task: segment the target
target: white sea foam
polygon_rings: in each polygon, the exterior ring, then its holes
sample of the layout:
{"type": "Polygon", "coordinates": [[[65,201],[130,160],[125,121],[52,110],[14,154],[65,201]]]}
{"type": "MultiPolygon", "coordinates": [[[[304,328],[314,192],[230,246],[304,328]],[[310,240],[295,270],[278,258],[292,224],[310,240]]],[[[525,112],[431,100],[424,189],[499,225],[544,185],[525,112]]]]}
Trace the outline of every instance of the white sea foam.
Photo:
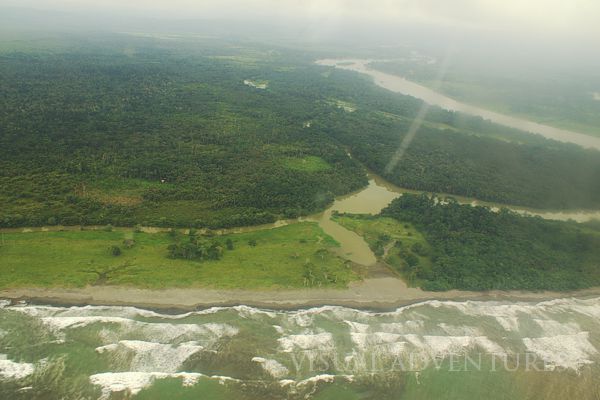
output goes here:
{"type": "MultiPolygon", "coordinates": [[[[416,351],[434,358],[456,353],[463,354],[477,348],[489,353],[505,353],[511,350],[503,341],[496,343],[485,336],[486,330],[491,329],[490,337],[507,336],[513,339],[519,337],[521,327],[527,335],[540,336],[522,340],[528,350],[557,365],[572,367],[590,362],[596,354],[595,349],[587,337],[581,339],[579,334],[583,328],[596,335],[593,325],[600,323],[600,298],[586,299],[560,299],[536,303],[484,301],[430,301],[399,308],[393,312],[378,313],[334,306],[295,311],[268,311],[245,306],[220,307],[172,316],[128,307],[73,307],[69,308],[33,306],[9,307],[39,318],[52,330],[60,332],[100,322],[99,336],[107,346],[102,346],[100,351],[128,354],[127,360],[133,359],[131,368],[140,372],[173,374],[190,355],[202,348],[210,350],[210,346],[223,337],[237,335],[240,329],[228,324],[212,323],[192,324],[174,320],[201,315],[207,316],[222,312],[238,314],[242,325],[245,319],[254,319],[272,326],[281,337],[276,339],[282,352],[307,351],[315,353],[332,352],[336,349],[332,334],[324,331],[321,322],[342,323],[348,326],[350,338],[354,346],[353,354],[363,356],[373,352],[380,354],[401,355],[416,351]],[[550,344],[560,339],[566,344],[561,348],[550,344]],[[144,319],[164,318],[172,321],[152,322],[144,319]],[[494,327],[511,333],[499,335],[493,331],[494,327]],[[552,359],[552,354],[565,354],[558,360],[552,359]],[[572,347],[573,354],[569,357],[567,344],[572,347]],[[170,357],[176,362],[169,364],[164,359],[170,357]]],[[[270,369],[266,359],[262,366],[270,369]]],[[[205,321],[211,317],[193,319],[205,321]]]]}
{"type": "Polygon", "coordinates": [[[314,349],[325,352],[326,351],[332,351],[335,347],[331,333],[325,332],[317,334],[310,334],[290,335],[277,339],[283,352],[291,352],[295,350],[309,350],[314,349]]]}
{"type": "Polygon", "coordinates": [[[388,356],[398,357],[406,352],[406,341],[402,335],[385,332],[364,333],[353,332],[350,334],[353,342],[356,347],[353,351],[353,354],[345,359],[346,364],[348,365],[353,361],[365,359],[360,356],[369,353],[372,355],[376,355],[379,357],[390,357],[388,356]]]}
{"type": "Polygon", "coordinates": [[[531,315],[539,314],[540,310],[533,307],[529,304],[514,303],[510,304],[504,304],[496,302],[481,302],[467,301],[465,302],[437,302],[434,306],[441,307],[451,307],[456,309],[466,315],[477,317],[493,317],[503,329],[507,331],[515,332],[519,330],[519,318],[520,314],[531,315]]]}
{"type": "Polygon", "coordinates": [[[355,320],[363,318],[368,319],[378,314],[376,313],[338,306],[322,306],[308,309],[305,310],[291,311],[284,312],[292,322],[301,327],[308,327],[314,323],[314,317],[320,315],[335,320],[355,320]]]}
{"type": "Polygon", "coordinates": [[[0,300],[0,309],[4,308],[8,306],[10,306],[11,302],[7,300],[0,300]]]}
{"type": "MultiPolygon", "coordinates": [[[[600,298],[582,299],[564,298],[540,302],[517,302],[505,303],[494,301],[447,301],[431,300],[404,306],[390,312],[372,312],[338,306],[324,306],[295,311],[274,311],[246,306],[224,307],[213,307],[205,310],[176,314],[164,314],[133,307],[107,306],[56,307],[50,306],[40,306],[10,307],[33,316],[92,316],[100,314],[130,318],[139,316],[148,318],[179,319],[195,315],[208,315],[229,310],[235,310],[244,315],[257,315],[262,314],[271,317],[286,315],[295,318],[303,319],[320,314],[328,313],[339,319],[355,320],[359,317],[399,316],[405,312],[423,307],[450,307],[465,311],[468,314],[480,315],[490,311],[494,314],[513,315],[517,312],[528,313],[554,309],[560,311],[566,310],[579,312],[591,316],[600,317],[600,298]]],[[[0,299],[0,304],[9,305],[6,301],[0,299]]]]}
{"type": "Polygon", "coordinates": [[[30,363],[20,363],[9,360],[6,357],[6,355],[0,354],[0,377],[6,379],[13,379],[15,380],[22,379],[34,373],[34,365],[30,363]]]}
{"type": "Polygon", "coordinates": [[[479,328],[470,326],[459,326],[451,325],[444,323],[439,323],[438,326],[447,334],[451,336],[482,336],[483,334],[479,328]]]}
{"type": "Polygon", "coordinates": [[[169,373],[176,372],[187,359],[192,355],[202,350],[203,347],[194,342],[184,343],[177,345],[165,344],[141,341],[123,340],[116,344],[112,344],[96,348],[96,351],[100,353],[134,353],[131,358],[130,369],[134,371],[143,372],[162,372],[169,373]]]}
{"type": "Polygon", "coordinates": [[[137,331],[144,337],[148,337],[157,342],[171,342],[178,339],[187,340],[203,340],[213,341],[222,337],[228,337],[236,335],[240,330],[232,325],[215,323],[197,324],[155,323],[137,321],[126,318],[110,316],[86,316],[72,317],[54,316],[52,317],[41,317],[42,322],[58,333],[67,329],[81,328],[89,325],[98,323],[105,324],[118,324],[123,331],[116,333],[106,330],[101,331],[101,337],[103,334],[106,341],[117,341],[117,336],[124,334],[128,332],[137,331]]]}
{"type": "Polygon", "coordinates": [[[248,306],[240,305],[232,308],[237,311],[239,316],[243,318],[247,318],[255,316],[266,316],[270,318],[276,318],[277,313],[273,311],[269,311],[248,306]]]}
{"type": "Polygon", "coordinates": [[[519,318],[522,317],[529,319],[535,318],[540,320],[551,319],[553,315],[565,313],[577,313],[589,317],[595,320],[600,320],[600,298],[583,299],[567,298],[532,303],[534,302],[519,302],[505,303],[493,301],[467,301],[463,302],[447,301],[432,301],[421,303],[423,305],[428,305],[436,308],[443,307],[447,307],[457,309],[466,315],[478,317],[494,317],[504,330],[516,332],[519,330],[519,318]]]}
{"type": "Polygon", "coordinates": [[[343,379],[349,382],[353,382],[355,377],[352,375],[340,375],[323,374],[315,376],[303,380],[297,381],[288,379],[280,380],[279,382],[282,387],[294,385],[300,387],[311,384],[317,384],[321,382],[331,383],[338,379],[343,379]]]}
{"type": "Polygon", "coordinates": [[[55,331],[61,331],[70,328],[79,328],[98,323],[105,323],[103,324],[112,323],[126,325],[134,323],[136,321],[121,317],[97,316],[89,316],[85,317],[42,317],[41,321],[55,331]]]}
{"type": "Polygon", "coordinates": [[[564,299],[556,304],[555,308],[561,311],[568,312],[574,312],[590,317],[595,320],[600,320],[600,298],[593,298],[591,299],[564,299]]]}
{"type": "Polygon", "coordinates": [[[433,357],[445,356],[451,354],[459,354],[469,347],[473,346],[473,338],[466,336],[422,336],[429,354],[433,357]]]}
{"type": "Polygon", "coordinates": [[[175,378],[181,378],[183,386],[192,386],[196,384],[200,378],[205,376],[197,373],[178,373],[144,372],[120,372],[118,373],[103,373],[90,376],[90,382],[101,387],[101,397],[97,400],[108,400],[113,392],[123,393],[134,396],[144,389],[152,385],[153,382],[158,379],[175,378]]]}
{"type": "Polygon", "coordinates": [[[507,351],[498,344],[494,342],[488,338],[484,336],[479,336],[475,338],[476,345],[481,349],[488,354],[502,355],[506,355],[507,351]]]}
{"type": "Polygon", "coordinates": [[[215,314],[219,312],[229,310],[235,308],[229,307],[213,307],[208,309],[178,314],[166,314],[134,307],[124,306],[94,306],[88,305],[86,306],[61,307],[49,306],[24,306],[12,307],[10,308],[32,316],[43,317],[59,316],[66,317],[116,316],[124,318],[137,318],[139,317],[148,318],[171,319],[176,320],[198,315],[198,316],[215,314]]]}
{"type": "Polygon", "coordinates": [[[581,332],[573,335],[559,335],[550,337],[530,338],[524,338],[522,342],[526,345],[527,350],[537,355],[546,362],[549,369],[557,367],[561,367],[578,371],[584,364],[591,364],[595,361],[590,360],[591,356],[596,356],[598,353],[597,349],[589,342],[589,332],[581,332]]]}
{"type": "Polygon", "coordinates": [[[301,312],[303,313],[298,312],[300,313],[293,314],[291,318],[292,322],[296,325],[300,327],[308,327],[312,325],[313,323],[313,315],[306,312],[301,312]]]}
{"type": "Polygon", "coordinates": [[[283,377],[289,374],[288,368],[283,365],[276,360],[261,358],[263,357],[255,357],[251,360],[260,364],[264,370],[268,373],[273,377],[278,379],[283,377]]]}
{"type": "Polygon", "coordinates": [[[345,320],[344,322],[348,325],[349,325],[351,333],[352,332],[365,333],[369,331],[370,327],[368,324],[365,324],[357,322],[345,320]]]}
{"type": "Polygon", "coordinates": [[[380,329],[386,332],[402,334],[414,334],[418,333],[422,331],[424,327],[424,320],[408,320],[404,322],[384,323],[380,324],[380,329]]]}
{"type": "Polygon", "coordinates": [[[360,350],[364,350],[371,346],[378,345],[386,343],[392,343],[400,341],[403,336],[396,334],[384,332],[364,333],[353,332],[350,334],[353,342],[358,348],[360,350]]]}
{"type": "Polygon", "coordinates": [[[437,336],[427,335],[423,336],[413,335],[405,335],[406,340],[417,350],[421,352],[428,357],[432,359],[446,357],[453,354],[464,354],[474,349],[479,348],[487,353],[500,354],[506,354],[505,350],[499,345],[488,338],[484,336],[437,336]]]}
{"type": "Polygon", "coordinates": [[[323,374],[305,379],[296,383],[296,385],[301,386],[309,384],[314,384],[322,382],[331,383],[336,379],[336,375],[326,374],[323,374]]]}
{"type": "Polygon", "coordinates": [[[540,319],[534,319],[537,325],[539,325],[542,330],[542,336],[550,336],[565,335],[576,334],[582,332],[581,327],[577,323],[571,322],[559,322],[554,320],[540,319]]]}

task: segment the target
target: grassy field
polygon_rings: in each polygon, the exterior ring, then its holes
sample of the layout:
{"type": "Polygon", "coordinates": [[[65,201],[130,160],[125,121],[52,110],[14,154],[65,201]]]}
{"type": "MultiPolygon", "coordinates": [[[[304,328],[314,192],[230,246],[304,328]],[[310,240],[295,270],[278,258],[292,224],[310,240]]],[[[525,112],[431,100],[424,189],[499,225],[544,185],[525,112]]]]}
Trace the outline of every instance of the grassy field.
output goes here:
{"type": "Polygon", "coordinates": [[[124,285],[147,288],[186,287],[241,288],[253,289],[316,286],[343,287],[360,276],[343,260],[326,249],[338,244],[321,230],[316,223],[298,223],[283,227],[252,232],[220,236],[212,239],[224,244],[230,238],[234,249],[224,251],[222,258],[218,260],[194,261],[168,258],[167,246],[178,241],[184,242],[188,239],[181,233],[178,238],[169,233],[137,233],[133,231],[79,231],[20,233],[4,233],[0,253],[0,288],[27,287],[80,287],[93,284],[124,285]],[[110,250],[112,246],[118,246],[122,252],[119,256],[113,256],[110,250]],[[125,239],[133,239],[133,247],[127,248],[123,244],[125,239]]]}
{"type": "MultiPolygon", "coordinates": [[[[398,272],[404,275],[404,268],[407,263],[417,263],[422,267],[426,268],[431,265],[430,254],[431,248],[421,233],[410,224],[401,223],[392,218],[366,215],[339,214],[332,217],[335,221],[346,228],[355,232],[363,237],[377,257],[384,261],[398,272]]],[[[408,280],[414,283],[411,276],[406,276],[408,280]]]]}
{"type": "Polygon", "coordinates": [[[286,168],[297,171],[308,172],[316,172],[330,170],[331,167],[326,161],[319,157],[313,156],[307,156],[302,158],[294,157],[289,157],[284,159],[283,163],[286,168]]]}

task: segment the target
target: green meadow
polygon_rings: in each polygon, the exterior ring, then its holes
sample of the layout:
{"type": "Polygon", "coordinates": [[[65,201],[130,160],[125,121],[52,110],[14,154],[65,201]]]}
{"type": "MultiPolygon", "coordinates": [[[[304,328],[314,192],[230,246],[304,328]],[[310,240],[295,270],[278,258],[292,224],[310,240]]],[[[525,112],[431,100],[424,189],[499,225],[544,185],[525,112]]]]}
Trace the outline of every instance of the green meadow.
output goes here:
{"type": "Polygon", "coordinates": [[[257,289],[266,288],[335,287],[341,288],[360,277],[349,264],[328,250],[338,244],[315,224],[306,222],[252,232],[206,237],[206,239],[219,244],[222,249],[222,254],[219,260],[194,260],[169,258],[168,246],[175,243],[187,243],[188,236],[178,232],[143,233],[132,230],[104,231],[93,230],[19,233],[4,233],[0,249],[0,288],[29,287],[82,287],[88,285],[126,285],[143,288],[190,287],[235,288],[257,289]],[[113,255],[113,248],[118,246],[120,255],[113,255]]]}

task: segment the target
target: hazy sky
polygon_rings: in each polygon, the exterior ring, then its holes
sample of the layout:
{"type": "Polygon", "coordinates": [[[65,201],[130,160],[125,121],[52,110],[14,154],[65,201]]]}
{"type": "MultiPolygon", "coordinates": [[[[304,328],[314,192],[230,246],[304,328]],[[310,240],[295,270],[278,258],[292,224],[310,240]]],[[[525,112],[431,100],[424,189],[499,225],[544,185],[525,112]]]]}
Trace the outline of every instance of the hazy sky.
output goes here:
{"type": "Polygon", "coordinates": [[[524,30],[547,31],[565,33],[596,33],[600,36],[600,0],[100,0],[0,0],[0,4],[58,10],[85,11],[103,11],[151,16],[183,18],[208,17],[241,17],[258,15],[284,17],[293,16],[303,18],[317,19],[333,23],[347,19],[384,20],[392,22],[411,22],[434,23],[440,25],[497,30],[524,30]]]}

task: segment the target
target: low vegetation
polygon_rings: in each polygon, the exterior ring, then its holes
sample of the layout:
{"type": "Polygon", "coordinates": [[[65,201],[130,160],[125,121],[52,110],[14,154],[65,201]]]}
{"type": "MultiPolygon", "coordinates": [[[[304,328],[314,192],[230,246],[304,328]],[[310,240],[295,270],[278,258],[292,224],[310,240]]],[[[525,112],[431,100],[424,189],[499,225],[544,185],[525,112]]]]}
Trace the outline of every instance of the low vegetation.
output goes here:
{"type": "Polygon", "coordinates": [[[343,287],[360,277],[346,262],[327,249],[338,244],[314,223],[297,223],[285,227],[221,236],[203,235],[192,231],[192,235],[177,231],[154,233],[143,233],[128,229],[44,232],[16,233],[4,233],[0,253],[0,288],[29,287],[81,287],[87,285],[128,285],[147,288],[188,287],[243,288],[343,287]]]}

